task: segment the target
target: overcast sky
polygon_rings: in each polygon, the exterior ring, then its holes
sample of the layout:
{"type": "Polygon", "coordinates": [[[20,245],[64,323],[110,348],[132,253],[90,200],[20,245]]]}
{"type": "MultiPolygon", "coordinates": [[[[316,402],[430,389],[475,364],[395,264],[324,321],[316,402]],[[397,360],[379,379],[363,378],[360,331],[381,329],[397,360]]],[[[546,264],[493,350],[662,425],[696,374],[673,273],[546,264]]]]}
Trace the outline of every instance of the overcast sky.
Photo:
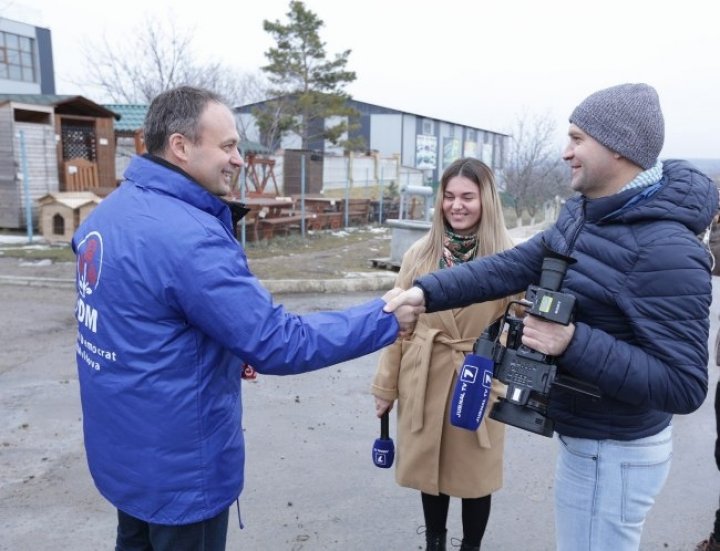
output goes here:
{"type": "MultiPolygon", "coordinates": [[[[587,95],[599,89],[624,82],[648,82],[658,90],[666,121],[666,139],[662,157],[720,158],[720,28],[710,0],[609,0],[590,2],[562,0],[445,0],[434,2],[399,0],[307,0],[304,4],[326,23],[320,32],[329,55],[351,48],[348,68],[357,72],[357,80],[347,90],[358,100],[500,132],[509,132],[519,113],[550,115],[558,125],[558,148],[563,144],[569,112],[587,95]]],[[[257,71],[267,61],[263,54],[273,43],[262,27],[263,19],[286,21],[289,0],[176,2],[168,0],[0,0],[0,14],[52,30],[57,93],[82,94],[101,103],[106,99],[72,82],[82,80],[82,42],[99,43],[103,35],[112,43],[134,33],[148,16],[173,17],[178,28],[194,30],[193,48],[199,61],[220,61],[245,72],[257,71]]]]}

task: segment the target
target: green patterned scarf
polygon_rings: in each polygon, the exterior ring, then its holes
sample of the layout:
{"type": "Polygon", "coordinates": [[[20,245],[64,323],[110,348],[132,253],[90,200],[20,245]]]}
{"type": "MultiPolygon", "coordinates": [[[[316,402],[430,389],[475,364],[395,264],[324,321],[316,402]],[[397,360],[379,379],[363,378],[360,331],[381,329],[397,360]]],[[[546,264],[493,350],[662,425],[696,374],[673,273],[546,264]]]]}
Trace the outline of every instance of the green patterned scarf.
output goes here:
{"type": "Polygon", "coordinates": [[[445,228],[445,233],[443,239],[443,254],[439,262],[440,268],[451,267],[471,260],[475,257],[477,246],[477,235],[464,236],[455,233],[448,228],[445,228]]]}

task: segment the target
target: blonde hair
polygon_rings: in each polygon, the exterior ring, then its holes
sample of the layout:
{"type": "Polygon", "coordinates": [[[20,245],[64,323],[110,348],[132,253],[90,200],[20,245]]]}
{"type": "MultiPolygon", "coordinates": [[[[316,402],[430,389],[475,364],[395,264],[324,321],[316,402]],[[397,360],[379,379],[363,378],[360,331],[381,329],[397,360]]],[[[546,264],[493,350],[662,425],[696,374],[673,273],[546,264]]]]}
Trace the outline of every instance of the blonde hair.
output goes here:
{"type": "Polygon", "coordinates": [[[481,206],[481,216],[477,230],[477,244],[476,257],[491,255],[512,248],[514,244],[506,228],[500,199],[492,170],[485,163],[473,158],[461,158],[452,163],[443,173],[439,189],[437,191],[431,228],[429,232],[418,245],[420,260],[413,269],[411,276],[413,280],[421,275],[434,271],[439,268],[439,261],[442,255],[446,223],[443,211],[443,198],[447,185],[452,178],[462,176],[474,182],[479,187],[481,206]]]}

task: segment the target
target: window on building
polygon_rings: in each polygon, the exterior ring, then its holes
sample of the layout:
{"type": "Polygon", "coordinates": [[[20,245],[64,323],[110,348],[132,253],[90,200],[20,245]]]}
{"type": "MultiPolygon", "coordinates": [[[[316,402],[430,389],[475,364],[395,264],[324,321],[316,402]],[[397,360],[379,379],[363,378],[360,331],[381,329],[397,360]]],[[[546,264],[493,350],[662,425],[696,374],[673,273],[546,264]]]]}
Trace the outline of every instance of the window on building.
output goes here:
{"type": "Polygon", "coordinates": [[[97,149],[96,136],[94,122],[63,118],[61,125],[62,157],[64,161],[75,158],[82,158],[93,162],[97,160],[97,149]]]}
{"type": "Polygon", "coordinates": [[[434,135],[434,126],[433,121],[429,120],[423,120],[422,125],[422,134],[425,135],[434,135]]]}
{"type": "Polygon", "coordinates": [[[34,48],[35,48],[34,39],[3,31],[0,31],[0,78],[20,81],[33,82],[37,82],[36,73],[34,48]]]}
{"type": "Polygon", "coordinates": [[[51,117],[50,113],[44,112],[40,112],[32,111],[21,109],[14,109],[14,118],[15,122],[22,122],[42,124],[51,124],[51,117]]]}

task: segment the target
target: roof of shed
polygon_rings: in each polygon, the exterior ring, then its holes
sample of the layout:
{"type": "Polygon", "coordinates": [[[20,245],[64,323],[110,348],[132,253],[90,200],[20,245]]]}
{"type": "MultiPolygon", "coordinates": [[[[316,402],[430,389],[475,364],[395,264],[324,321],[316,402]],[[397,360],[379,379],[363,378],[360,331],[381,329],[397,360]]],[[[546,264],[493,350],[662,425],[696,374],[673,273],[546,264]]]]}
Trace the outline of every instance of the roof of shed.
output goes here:
{"type": "Polygon", "coordinates": [[[82,96],[76,95],[25,94],[0,94],[0,105],[11,102],[32,105],[52,106],[58,114],[91,116],[119,118],[118,114],[82,96]]]}
{"type": "Polygon", "coordinates": [[[89,203],[99,203],[102,199],[92,192],[53,192],[40,197],[37,201],[42,204],[49,204],[53,202],[57,202],[74,210],[83,206],[89,203]]]}
{"type": "Polygon", "coordinates": [[[116,131],[121,132],[125,131],[133,132],[143,127],[144,121],[148,107],[146,104],[105,104],[104,107],[112,111],[120,116],[119,120],[114,127],[116,131]]]}
{"type": "Polygon", "coordinates": [[[265,154],[267,155],[272,154],[272,150],[265,146],[260,143],[250,140],[241,140],[238,146],[241,151],[245,154],[250,153],[261,154],[265,154]]]}
{"type": "MultiPolygon", "coordinates": [[[[117,132],[132,132],[143,128],[145,117],[147,112],[148,106],[144,104],[105,104],[104,107],[120,115],[120,120],[116,123],[114,127],[117,132]]],[[[245,153],[271,154],[272,150],[257,142],[250,140],[241,140],[238,146],[239,149],[245,153]]]]}

